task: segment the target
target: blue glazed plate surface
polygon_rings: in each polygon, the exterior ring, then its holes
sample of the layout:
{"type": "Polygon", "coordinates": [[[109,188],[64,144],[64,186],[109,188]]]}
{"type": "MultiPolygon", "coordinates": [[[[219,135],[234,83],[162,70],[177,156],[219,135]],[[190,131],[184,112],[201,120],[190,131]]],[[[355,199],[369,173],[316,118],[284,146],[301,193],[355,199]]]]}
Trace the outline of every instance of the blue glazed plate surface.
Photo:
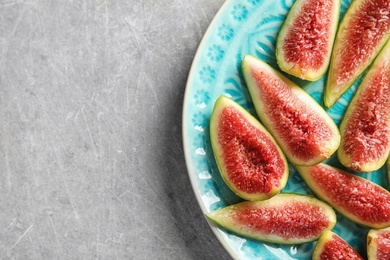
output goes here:
{"type": "MultiPolygon", "coordinates": [[[[230,191],[221,178],[216,165],[209,140],[209,120],[216,99],[222,95],[230,97],[255,115],[252,103],[243,80],[240,68],[242,59],[246,54],[250,54],[267,62],[277,69],[275,54],[275,45],[277,34],[284,20],[286,15],[294,1],[290,0],[228,0],[221,8],[209,27],[199,47],[192,65],[186,88],[183,111],[183,139],[186,162],[193,189],[203,213],[207,213],[228,205],[242,201],[230,191]]],[[[217,228],[210,223],[211,228],[221,243],[235,259],[310,259],[316,242],[299,245],[282,245],[260,242],[248,239],[217,228]]],[[[368,230],[347,220],[343,216],[338,215],[338,221],[334,231],[354,247],[361,255],[365,257],[365,238],[368,230]]],[[[323,106],[323,88],[326,76],[315,82],[303,81],[289,77],[309,93],[317,102],[323,106]]],[[[346,108],[357,87],[358,81],[332,108],[327,111],[338,126],[346,108]]],[[[287,185],[281,192],[294,192],[302,194],[313,194],[299,176],[295,169],[290,164],[290,175],[287,185]]],[[[358,174],[387,188],[386,171],[385,166],[376,173],[358,174]]],[[[342,0],[340,18],[349,6],[351,0],[342,0]]],[[[328,163],[342,168],[334,155],[328,163]]]]}

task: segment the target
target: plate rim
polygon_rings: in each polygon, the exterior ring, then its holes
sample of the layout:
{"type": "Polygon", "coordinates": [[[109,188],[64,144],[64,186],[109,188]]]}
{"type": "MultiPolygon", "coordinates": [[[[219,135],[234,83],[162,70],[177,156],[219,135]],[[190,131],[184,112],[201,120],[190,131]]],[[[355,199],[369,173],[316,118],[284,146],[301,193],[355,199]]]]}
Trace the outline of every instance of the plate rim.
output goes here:
{"type": "Polygon", "coordinates": [[[190,157],[189,141],[186,136],[187,128],[186,123],[187,113],[187,109],[189,100],[190,86],[195,74],[195,64],[197,63],[206,44],[206,40],[210,37],[212,29],[219,19],[223,14],[228,5],[232,0],[225,0],[216,13],[209,24],[198,46],[191,64],[185,87],[185,91],[183,100],[182,117],[182,134],[184,155],[187,172],[189,177],[193,192],[196,198],[198,204],[209,227],[217,238],[220,243],[232,258],[236,259],[240,258],[234,251],[227,243],[223,237],[221,231],[207,219],[204,215],[208,213],[202,200],[199,193],[194,191],[198,190],[198,185],[195,179],[195,173],[193,167],[190,167],[191,155],[190,157]]]}

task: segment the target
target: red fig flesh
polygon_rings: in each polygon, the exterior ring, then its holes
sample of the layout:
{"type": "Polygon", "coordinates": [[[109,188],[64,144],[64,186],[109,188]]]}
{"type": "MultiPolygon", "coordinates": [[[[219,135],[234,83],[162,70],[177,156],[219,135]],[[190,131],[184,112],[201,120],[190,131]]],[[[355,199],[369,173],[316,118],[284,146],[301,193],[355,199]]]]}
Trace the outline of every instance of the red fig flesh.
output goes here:
{"type": "Polygon", "coordinates": [[[387,229],[380,229],[378,230],[372,229],[368,232],[367,237],[367,255],[369,260],[386,260],[390,259],[390,228],[385,228],[387,229]]]}
{"type": "Polygon", "coordinates": [[[389,155],[390,147],[390,40],[375,60],[362,81],[345,114],[340,126],[341,138],[340,148],[338,151],[338,158],[343,165],[355,171],[359,171],[368,172],[377,170],[384,165],[389,155]]]}
{"type": "Polygon", "coordinates": [[[315,194],[331,205],[334,209],[347,217],[351,220],[359,224],[372,228],[384,228],[390,226],[390,193],[385,189],[375,183],[363,178],[334,167],[324,164],[307,167],[296,167],[302,177],[315,194]]]}
{"type": "Polygon", "coordinates": [[[240,197],[249,200],[262,200],[275,195],[286,185],[289,171],[286,158],[273,138],[257,119],[234,101],[226,97],[221,96],[215,104],[210,123],[210,134],[212,146],[219,170],[226,184],[240,197]]]}
{"type": "Polygon", "coordinates": [[[331,207],[325,203],[313,197],[304,195],[292,194],[279,194],[267,200],[261,201],[248,201],[229,206],[210,213],[206,214],[207,218],[217,225],[240,235],[258,240],[286,244],[296,244],[316,240],[321,235],[324,230],[331,229],[336,225],[336,217],[335,213],[331,207]]]}
{"type": "Polygon", "coordinates": [[[325,106],[331,107],[340,97],[357,79],[370,64],[386,42],[390,35],[390,0],[354,0],[341,21],[334,44],[324,97],[325,106]]]}
{"type": "Polygon", "coordinates": [[[342,260],[364,260],[355,249],[339,236],[335,233],[329,230],[325,230],[319,239],[314,250],[312,258],[314,260],[329,260],[333,259],[342,260]]]}
{"type": "Polygon", "coordinates": [[[339,130],[333,121],[321,106],[306,92],[283,75],[264,62],[252,56],[247,55],[243,60],[242,65],[244,77],[255,107],[257,114],[264,125],[274,137],[289,160],[296,165],[314,165],[328,158],[337,150],[340,140],[339,130]]]}
{"type": "Polygon", "coordinates": [[[277,61],[281,69],[286,72],[302,79],[313,81],[322,77],[328,68],[330,58],[338,22],[340,10],[340,0],[326,0],[322,1],[312,0],[297,0],[291,8],[286,18],[278,35],[276,45],[276,55],[277,61]]]}

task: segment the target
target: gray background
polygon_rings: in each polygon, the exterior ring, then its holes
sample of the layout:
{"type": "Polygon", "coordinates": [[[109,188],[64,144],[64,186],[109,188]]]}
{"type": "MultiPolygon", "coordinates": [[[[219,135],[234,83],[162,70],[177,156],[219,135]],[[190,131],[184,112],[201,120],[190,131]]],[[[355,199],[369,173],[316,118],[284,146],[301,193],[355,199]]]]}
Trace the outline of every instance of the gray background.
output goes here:
{"type": "Polygon", "coordinates": [[[181,124],[182,107],[186,81],[193,58],[200,41],[223,0],[195,0],[191,1],[171,0],[119,0],[115,1],[103,0],[38,0],[34,1],[0,0],[0,185],[0,259],[230,259],[211,231],[198,206],[188,177],[183,154],[181,124]]]}

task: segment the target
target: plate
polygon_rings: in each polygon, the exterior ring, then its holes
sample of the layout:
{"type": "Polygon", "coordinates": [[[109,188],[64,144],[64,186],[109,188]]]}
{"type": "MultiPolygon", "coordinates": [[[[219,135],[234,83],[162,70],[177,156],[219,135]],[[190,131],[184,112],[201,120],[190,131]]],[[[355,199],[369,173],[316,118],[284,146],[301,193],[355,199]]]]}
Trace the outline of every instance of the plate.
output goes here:
{"type": "MultiPolygon", "coordinates": [[[[213,20],[202,40],[193,62],[187,83],[183,109],[183,142],[186,162],[191,183],[198,202],[203,213],[207,213],[242,200],[232,193],[220,177],[212,151],[209,136],[209,120],[216,99],[222,95],[230,97],[254,115],[254,108],[244,82],[240,68],[242,59],[246,54],[250,54],[265,61],[276,69],[275,46],[276,36],[290,8],[294,1],[290,0],[229,0],[224,3],[213,20]]],[[[216,227],[210,223],[211,228],[221,243],[234,259],[310,259],[316,242],[307,243],[299,245],[282,245],[260,242],[242,237],[216,227]]],[[[365,257],[365,238],[368,230],[347,220],[342,215],[337,215],[338,221],[333,231],[339,235],[355,248],[361,255],[365,257]]],[[[326,110],[338,126],[346,108],[357,87],[358,81],[343,96],[332,108],[326,110]]],[[[325,76],[316,82],[309,82],[289,77],[305,90],[320,104],[324,107],[322,100],[325,76]]],[[[288,182],[282,192],[294,192],[302,194],[312,194],[293,167],[290,164],[290,174],[288,182]]],[[[357,174],[388,188],[385,166],[377,172],[362,174],[357,174]]],[[[340,18],[344,14],[351,0],[342,0],[340,18]]],[[[334,156],[327,160],[328,164],[343,168],[334,156]]]]}

